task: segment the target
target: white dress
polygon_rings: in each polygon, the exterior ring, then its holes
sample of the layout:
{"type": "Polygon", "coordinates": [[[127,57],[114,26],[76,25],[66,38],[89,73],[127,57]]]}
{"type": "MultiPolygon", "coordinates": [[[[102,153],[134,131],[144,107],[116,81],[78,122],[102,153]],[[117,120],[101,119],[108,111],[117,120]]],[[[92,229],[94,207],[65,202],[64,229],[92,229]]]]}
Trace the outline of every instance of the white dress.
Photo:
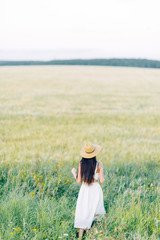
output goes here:
{"type": "MultiPolygon", "coordinates": [[[[83,182],[80,189],[77,201],[75,214],[74,227],[76,228],[89,229],[91,226],[94,219],[96,219],[97,215],[102,215],[106,214],[106,212],[104,208],[103,195],[102,189],[99,183],[98,182],[94,182],[89,185],[83,182]]],[[[99,173],[96,173],[98,164],[98,162],[97,162],[94,175],[94,179],[98,180],[99,176],[99,173]]]]}

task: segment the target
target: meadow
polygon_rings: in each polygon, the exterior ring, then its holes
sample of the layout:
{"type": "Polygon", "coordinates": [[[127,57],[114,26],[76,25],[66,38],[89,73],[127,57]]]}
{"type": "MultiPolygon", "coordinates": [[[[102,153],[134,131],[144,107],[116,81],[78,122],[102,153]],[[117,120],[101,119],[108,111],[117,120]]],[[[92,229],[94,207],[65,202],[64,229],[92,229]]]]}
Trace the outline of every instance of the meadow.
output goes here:
{"type": "Polygon", "coordinates": [[[160,96],[160,69],[129,68],[119,67],[79,66],[21,66],[17,67],[0,67],[0,240],[36,239],[40,240],[77,239],[77,233],[73,226],[76,201],[80,186],[75,181],[71,173],[72,166],[77,168],[80,158],[79,151],[87,140],[101,145],[102,149],[96,160],[103,161],[105,181],[102,185],[104,196],[104,202],[108,217],[104,219],[98,219],[93,225],[90,231],[86,231],[85,240],[102,239],[156,240],[160,239],[160,96]]]}

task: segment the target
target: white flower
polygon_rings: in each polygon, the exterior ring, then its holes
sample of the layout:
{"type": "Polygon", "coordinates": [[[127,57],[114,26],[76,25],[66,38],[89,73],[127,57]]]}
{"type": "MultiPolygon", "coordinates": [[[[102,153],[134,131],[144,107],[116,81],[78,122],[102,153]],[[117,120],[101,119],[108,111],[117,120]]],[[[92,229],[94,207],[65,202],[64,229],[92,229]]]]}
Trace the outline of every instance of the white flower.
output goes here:
{"type": "Polygon", "coordinates": [[[68,234],[66,233],[64,233],[64,236],[68,236],[68,234]]]}

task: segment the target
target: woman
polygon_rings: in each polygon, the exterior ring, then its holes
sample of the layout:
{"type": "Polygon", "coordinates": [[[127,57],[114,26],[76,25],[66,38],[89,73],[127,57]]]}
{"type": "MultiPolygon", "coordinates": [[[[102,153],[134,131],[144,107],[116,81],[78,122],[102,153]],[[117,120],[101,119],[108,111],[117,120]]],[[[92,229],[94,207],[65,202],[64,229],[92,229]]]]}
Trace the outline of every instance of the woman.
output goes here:
{"type": "Polygon", "coordinates": [[[98,182],[98,177],[101,183],[105,182],[104,181],[103,172],[103,166],[101,162],[97,162],[96,157],[96,156],[99,152],[101,148],[99,145],[88,142],[85,146],[81,149],[80,154],[82,157],[78,167],[78,177],[75,168],[72,169],[72,173],[76,181],[80,184],[82,183],[77,200],[75,216],[74,227],[79,229],[79,239],[81,239],[83,235],[84,229],[90,229],[91,225],[93,221],[97,216],[98,215],[102,214],[106,214],[104,207],[103,198],[103,193],[101,188],[98,182]]]}

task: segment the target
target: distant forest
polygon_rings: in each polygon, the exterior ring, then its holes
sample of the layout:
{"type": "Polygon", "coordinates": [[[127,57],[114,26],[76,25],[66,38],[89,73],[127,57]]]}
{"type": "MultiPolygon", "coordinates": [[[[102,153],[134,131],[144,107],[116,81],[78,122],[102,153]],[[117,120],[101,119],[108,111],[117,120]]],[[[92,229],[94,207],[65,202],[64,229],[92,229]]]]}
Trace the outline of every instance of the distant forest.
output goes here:
{"type": "Polygon", "coordinates": [[[41,61],[0,61],[0,66],[19,66],[38,65],[82,65],[101,66],[114,66],[133,67],[152,68],[160,68],[160,61],[155,60],[141,59],[123,59],[113,58],[111,59],[79,59],[65,60],[61,60],[41,61]]]}

